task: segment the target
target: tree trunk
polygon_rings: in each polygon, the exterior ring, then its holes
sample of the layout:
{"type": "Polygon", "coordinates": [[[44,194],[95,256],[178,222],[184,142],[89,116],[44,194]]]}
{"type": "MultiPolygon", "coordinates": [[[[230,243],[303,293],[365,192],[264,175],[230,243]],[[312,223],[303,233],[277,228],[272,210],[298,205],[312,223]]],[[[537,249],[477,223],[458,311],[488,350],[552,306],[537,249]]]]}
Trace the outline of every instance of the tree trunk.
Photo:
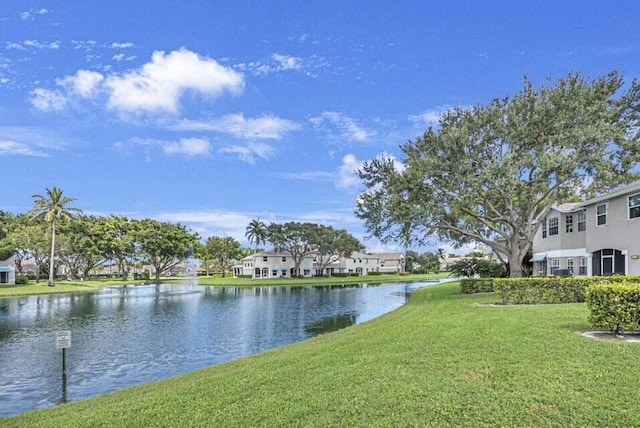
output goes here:
{"type": "Polygon", "coordinates": [[[519,278],[523,276],[522,270],[523,260],[524,256],[520,247],[516,244],[517,245],[512,245],[510,252],[508,261],[509,263],[509,277],[514,278],[519,278]]]}
{"type": "Polygon", "coordinates": [[[54,272],[55,274],[54,267],[55,245],[56,230],[55,223],[55,218],[52,222],[52,236],[51,243],[50,262],[49,275],[48,286],[53,287],[55,286],[54,279],[54,272]]]}

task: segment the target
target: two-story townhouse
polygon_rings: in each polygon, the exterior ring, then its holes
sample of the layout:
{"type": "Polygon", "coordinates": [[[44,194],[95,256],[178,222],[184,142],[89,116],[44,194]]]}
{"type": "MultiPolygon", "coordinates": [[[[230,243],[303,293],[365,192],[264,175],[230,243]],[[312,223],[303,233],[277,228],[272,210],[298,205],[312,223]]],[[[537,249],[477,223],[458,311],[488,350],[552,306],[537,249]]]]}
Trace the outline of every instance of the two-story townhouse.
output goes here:
{"type": "Polygon", "coordinates": [[[350,273],[356,273],[360,275],[366,275],[371,272],[380,272],[380,263],[379,265],[380,258],[378,254],[368,254],[360,252],[353,252],[350,257],[344,259],[346,271],[350,273]]]}
{"type": "Polygon", "coordinates": [[[234,276],[243,275],[251,275],[254,279],[267,278],[278,278],[302,276],[309,277],[313,275],[313,264],[315,256],[311,254],[304,256],[298,270],[296,270],[294,258],[287,252],[279,252],[272,250],[269,250],[251,255],[241,260],[241,264],[233,266],[233,272],[234,276]]]}
{"type": "Polygon", "coordinates": [[[589,275],[606,275],[617,274],[640,275],[640,182],[636,182],[605,195],[588,200],[582,205],[586,212],[587,227],[586,248],[589,255],[589,275]]]}
{"type": "Polygon", "coordinates": [[[533,275],[555,275],[560,273],[572,275],[588,275],[587,262],[588,256],[586,248],[586,212],[581,203],[569,203],[552,207],[546,217],[541,220],[541,224],[534,238],[532,250],[533,275]]]}
{"type": "Polygon", "coordinates": [[[566,272],[570,274],[594,276],[617,274],[640,275],[640,218],[640,182],[636,182],[604,195],[576,204],[565,204],[552,208],[542,223],[533,241],[533,250],[534,275],[551,275],[566,272]]]}
{"type": "Polygon", "coordinates": [[[0,260],[0,285],[15,285],[15,259],[12,257],[6,260],[0,260]]]}
{"type": "Polygon", "coordinates": [[[394,252],[392,253],[377,253],[379,260],[379,271],[383,273],[399,273],[404,271],[404,254],[400,252],[394,252]]]}

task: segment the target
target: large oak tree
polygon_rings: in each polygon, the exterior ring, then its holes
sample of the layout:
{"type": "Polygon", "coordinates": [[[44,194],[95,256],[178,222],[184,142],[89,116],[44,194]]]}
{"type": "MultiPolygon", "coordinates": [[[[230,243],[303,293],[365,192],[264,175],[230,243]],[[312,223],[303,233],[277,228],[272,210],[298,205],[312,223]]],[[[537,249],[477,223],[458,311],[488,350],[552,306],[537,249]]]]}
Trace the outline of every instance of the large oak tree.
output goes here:
{"type": "Polygon", "coordinates": [[[404,157],[401,166],[388,157],[381,157],[365,163],[359,173],[367,189],[358,198],[357,215],[364,220],[369,233],[383,240],[423,243],[435,236],[461,244],[472,241],[486,245],[509,265],[511,277],[521,276],[523,259],[531,248],[534,235],[552,205],[576,195],[589,197],[638,178],[633,171],[640,158],[640,84],[635,80],[626,86],[617,71],[591,80],[586,79],[579,74],[571,74],[554,83],[548,82],[537,90],[526,77],[523,89],[514,95],[492,100],[488,105],[469,109],[455,108],[443,114],[438,125],[430,127],[423,136],[401,146],[404,157]]]}

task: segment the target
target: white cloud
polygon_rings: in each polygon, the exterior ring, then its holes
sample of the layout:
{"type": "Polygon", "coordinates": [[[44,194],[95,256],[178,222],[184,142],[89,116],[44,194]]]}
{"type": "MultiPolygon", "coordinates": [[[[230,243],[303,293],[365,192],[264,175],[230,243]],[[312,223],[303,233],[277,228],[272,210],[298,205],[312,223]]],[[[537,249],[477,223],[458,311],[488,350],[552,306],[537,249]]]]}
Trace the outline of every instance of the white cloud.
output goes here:
{"type": "Polygon", "coordinates": [[[60,48],[60,41],[56,41],[48,43],[44,43],[40,42],[37,40],[24,40],[22,44],[27,47],[31,47],[43,50],[44,49],[50,49],[55,50],[60,48]]]}
{"type": "MultiPolygon", "coordinates": [[[[427,126],[437,126],[443,114],[449,110],[450,110],[456,107],[449,105],[444,105],[446,106],[441,106],[434,109],[429,109],[415,115],[411,115],[407,118],[415,124],[420,127],[427,126]]],[[[471,106],[463,105],[464,106],[457,106],[463,110],[467,110],[472,108],[471,106]]]]}
{"type": "Polygon", "coordinates": [[[266,75],[280,72],[293,70],[302,72],[307,75],[311,75],[309,68],[304,66],[302,58],[293,56],[274,53],[269,60],[265,62],[261,61],[257,61],[237,64],[236,67],[241,70],[249,72],[256,75],[266,75]]]}
{"type": "Polygon", "coordinates": [[[325,111],[320,116],[310,119],[311,123],[320,129],[326,123],[333,125],[339,133],[341,137],[349,141],[364,142],[368,140],[375,135],[376,132],[368,131],[358,125],[353,119],[342,113],[333,111],[325,111]]]}
{"type": "Polygon", "coordinates": [[[230,236],[240,242],[246,242],[245,231],[247,226],[252,219],[260,217],[262,219],[269,218],[270,214],[260,213],[239,213],[220,210],[213,210],[209,211],[200,211],[168,212],[159,214],[153,217],[160,221],[179,223],[190,226],[192,230],[196,231],[204,238],[215,235],[218,236],[230,236]]]}
{"type": "Polygon", "coordinates": [[[163,150],[165,153],[170,155],[177,154],[185,155],[189,157],[200,156],[206,156],[210,154],[210,143],[207,139],[201,138],[183,138],[176,142],[168,142],[163,144],[163,150]]]}
{"type": "Polygon", "coordinates": [[[6,42],[6,49],[9,50],[25,50],[25,47],[20,44],[12,42],[6,42]]]}
{"type": "Polygon", "coordinates": [[[232,114],[208,121],[197,121],[183,120],[169,127],[172,129],[184,131],[211,131],[229,134],[237,138],[246,139],[280,139],[287,133],[300,129],[300,125],[288,120],[272,116],[264,116],[256,118],[245,118],[243,114],[232,114]]]}
{"type": "Polygon", "coordinates": [[[300,58],[296,57],[278,54],[272,54],[272,58],[277,62],[279,70],[300,70],[302,67],[300,58]]]}
{"type": "Polygon", "coordinates": [[[117,62],[127,61],[131,61],[135,59],[137,57],[132,55],[130,56],[128,56],[122,53],[118,53],[120,54],[113,55],[112,60],[116,61],[117,62]]]}
{"type": "Polygon", "coordinates": [[[250,164],[255,164],[256,158],[265,159],[269,159],[273,153],[273,147],[264,143],[257,143],[253,142],[243,146],[235,145],[223,147],[219,149],[219,153],[237,155],[240,160],[250,164]]]}
{"type": "Polygon", "coordinates": [[[210,142],[205,138],[183,138],[176,141],[171,141],[146,138],[132,137],[127,142],[119,141],[112,146],[117,150],[124,152],[128,152],[132,146],[138,146],[143,148],[146,154],[147,160],[150,160],[150,153],[155,150],[160,150],[167,155],[182,155],[190,158],[194,157],[210,155],[210,142]]]}
{"type": "Polygon", "coordinates": [[[104,80],[104,76],[97,72],[85,70],[78,70],[75,75],[66,77],[62,79],[56,79],[57,84],[64,87],[69,88],[69,91],[84,98],[91,98],[97,93],[99,84],[104,80]]]}
{"type": "Polygon", "coordinates": [[[20,12],[19,15],[22,20],[30,20],[34,19],[35,15],[44,15],[49,13],[50,12],[48,9],[42,8],[40,9],[31,9],[28,11],[20,12]]]}
{"type": "Polygon", "coordinates": [[[64,109],[68,102],[68,98],[58,90],[53,91],[41,88],[37,88],[30,92],[32,97],[31,100],[32,105],[38,109],[44,111],[60,111],[64,109]]]}
{"type": "Polygon", "coordinates": [[[113,42],[110,47],[114,49],[122,49],[133,48],[134,46],[134,44],[130,42],[119,43],[113,42]]]}
{"type": "Polygon", "coordinates": [[[183,48],[166,54],[160,50],[153,53],[151,62],[144,64],[141,69],[129,72],[121,76],[110,76],[105,83],[111,92],[109,98],[108,107],[122,112],[139,113],[149,113],[162,112],[177,113],[179,100],[184,91],[189,90],[208,96],[217,96],[224,92],[240,92],[244,87],[243,76],[230,68],[222,66],[214,60],[203,58],[195,53],[183,48]]]}
{"type": "Polygon", "coordinates": [[[338,173],[338,177],[336,183],[336,187],[341,188],[345,188],[354,187],[360,185],[361,181],[357,173],[362,166],[363,162],[357,160],[353,154],[346,154],[342,160],[342,164],[339,168],[338,173]]]}
{"type": "Polygon", "coordinates": [[[45,152],[39,150],[35,150],[25,144],[20,143],[13,141],[0,140],[0,155],[18,155],[22,156],[43,157],[49,157],[45,152]]]}

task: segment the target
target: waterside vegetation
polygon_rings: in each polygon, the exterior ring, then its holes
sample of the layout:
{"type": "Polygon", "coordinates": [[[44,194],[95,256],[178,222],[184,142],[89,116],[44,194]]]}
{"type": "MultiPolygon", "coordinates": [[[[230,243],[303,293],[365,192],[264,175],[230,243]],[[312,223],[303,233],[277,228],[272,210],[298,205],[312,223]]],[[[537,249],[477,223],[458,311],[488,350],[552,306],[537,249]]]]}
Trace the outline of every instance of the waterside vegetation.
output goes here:
{"type": "Polygon", "coordinates": [[[333,333],[229,363],[196,371],[183,376],[15,417],[0,420],[0,426],[74,426],[78,427],[121,426],[530,426],[640,426],[640,401],[629,399],[637,394],[636,374],[640,369],[639,343],[593,340],[577,333],[589,329],[587,308],[584,303],[544,305],[493,305],[498,299],[495,294],[462,295],[456,282],[415,290],[409,303],[397,310],[374,320],[333,333]]]}

